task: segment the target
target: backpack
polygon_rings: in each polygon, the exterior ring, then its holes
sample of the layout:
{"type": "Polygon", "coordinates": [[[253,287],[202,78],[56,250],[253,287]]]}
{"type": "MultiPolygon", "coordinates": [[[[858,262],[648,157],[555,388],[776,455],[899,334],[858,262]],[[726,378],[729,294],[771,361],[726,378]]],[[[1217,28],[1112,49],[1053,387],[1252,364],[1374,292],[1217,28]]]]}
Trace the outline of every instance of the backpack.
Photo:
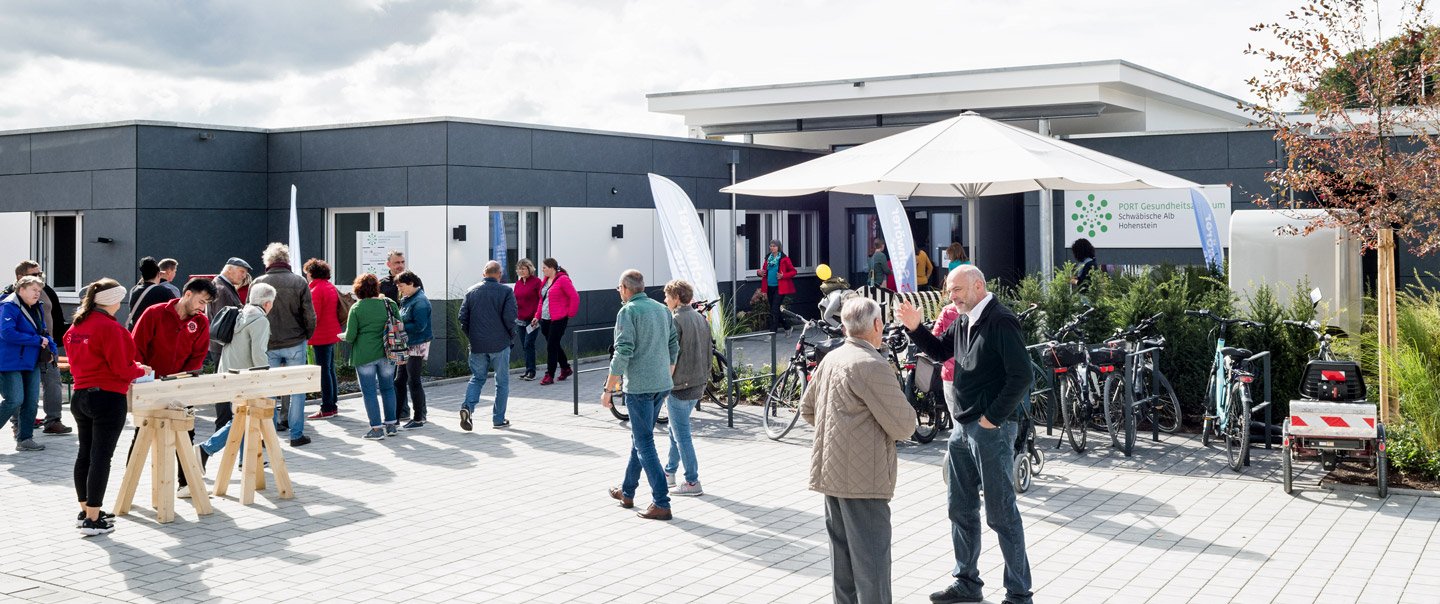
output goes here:
{"type": "Polygon", "coordinates": [[[387,358],[393,363],[400,365],[406,363],[408,359],[408,336],[392,301],[384,299],[387,311],[387,318],[384,331],[384,351],[387,358]]]}
{"type": "Polygon", "coordinates": [[[210,340],[221,345],[227,345],[231,343],[240,312],[240,308],[235,306],[225,306],[219,310],[210,325],[210,340]]]}

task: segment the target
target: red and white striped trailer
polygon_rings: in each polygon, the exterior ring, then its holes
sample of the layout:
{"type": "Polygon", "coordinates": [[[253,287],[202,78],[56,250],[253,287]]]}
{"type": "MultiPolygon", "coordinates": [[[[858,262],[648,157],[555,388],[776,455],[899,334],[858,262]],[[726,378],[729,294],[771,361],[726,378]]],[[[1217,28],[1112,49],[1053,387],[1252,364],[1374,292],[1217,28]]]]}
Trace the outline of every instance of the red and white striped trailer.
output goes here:
{"type": "Polygon", "coordinates": [[[1293,492],[1293,462],[1301,459],[1320,460],[1323,469],[1332,470],[1342,461],[1359,461],[1376,469],[1379,497],[1387,496],[1385,438],[1384,426],[1377,417],[1377,404],[1363,401],[1351,402],[1313,400],[1296,400],[1290,402],[1290,416],[1284,421],[1283,483],[1286,494],[1293,492]]]}

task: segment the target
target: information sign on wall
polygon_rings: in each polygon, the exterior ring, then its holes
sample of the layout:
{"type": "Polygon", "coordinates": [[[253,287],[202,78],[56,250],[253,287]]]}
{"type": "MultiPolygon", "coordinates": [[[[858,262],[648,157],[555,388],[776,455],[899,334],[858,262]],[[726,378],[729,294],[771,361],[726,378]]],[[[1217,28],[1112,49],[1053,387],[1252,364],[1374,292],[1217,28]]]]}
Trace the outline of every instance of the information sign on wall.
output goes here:
{"type": "Polygon", "coordinates": [[[386,265],[390,250],[398,250],[402,252],[407,252],[407,231],[360,231],[356,233],[357,241],[356,245],[358,274],[372,274],[382,278],[390,273],[386,265]]]}
{"type": "MultiPolygon", "coordinates": [[[[1063,217],[1066,248],[1079,238],[1087,238],[1096,248],[1201,248],[1190,189],[1149,189],[1110,191],[1064,191],[1063,217]]],[[[1228,242],[1231,205],[1230,186],[1202,186],[1200,191],[1213,209],[1221,242],[1228,242]]]]}

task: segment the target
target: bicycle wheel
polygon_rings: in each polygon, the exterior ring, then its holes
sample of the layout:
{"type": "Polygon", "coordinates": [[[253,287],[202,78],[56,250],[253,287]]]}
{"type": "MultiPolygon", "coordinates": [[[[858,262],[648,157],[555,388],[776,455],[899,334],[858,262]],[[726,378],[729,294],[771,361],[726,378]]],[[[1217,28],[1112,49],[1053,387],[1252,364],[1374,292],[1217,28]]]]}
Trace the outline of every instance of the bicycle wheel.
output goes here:
{"type": "Polygon", "coordinates": [[[628,421],[629,417],[625,404],[625,396],[623,392],[618,392],[611,395],[612,406],[609,411],[620,421],[628,421]]]}
{"type": "Polygon", "coordinates": [[[1125,385],[1118,374],[1113,374],[1105,380],[1104,411],[1113,446],[1121,450],[1127,457],[1132,455],[1135,438],[1135,429],[1134,414],[1128,402],[1123,389],[1125,385]]]}
{"type": "Polygon", "coordinates": [[[1212,365],[1207,377],[1205,394],[1203,402],[1202,445],[1208,447],[1211,443],[1217,419],[1218,407],[1214,385],[1214,381],[1217,369],[1212,365]]]}
{"type": "Polygon", "coordinates": [[[1248,460],[1249,438],[1249,422],[1251,403],[1249,390],[1243,383],[1237,382],[1232,385],[1228,412],[1224,425],[1224,433],[1230,469],[1238,473],[1248,460]]]}
{"type": "Polygon", "coordinates": [[[1049,425],[1052,400],[1052,391],[1049,384],[1044,378],[1044,374],[1039,372],[1046,370],[1038,368],[1032,363],[1032,373],[1037,376],[1032,385],[1030,411],[1031,421],[1037,426],[1049,425]]]}
{"type": "Polygon", "coordinates": [[[1167,377],[1159,371],[1147,367],[1145,371],[1151,380],[1152,388],[1149,392],[1150,396],[1156,397],[1151,408],[1150,418],[1161,432],[1173,434],[1179,430],[1183,422],[1183,418],[1178,398],[1167,377]]]}
{"type": "Polygon", "coordinates": [[[1285,445],[1282,450],[1282,481],[1283,489],[1286,494],[1293,494],[1293,469],[1292,452],[1289,441],[1290,419],[1284,420],[1282,429],[1285,436],[1285,445]]]}
{"type": "Polygon", "coordinates": [[[773,440],[780,440],[792,429],[798,420],[800,399],[804,389],[804,379],[797,365],[792,364],[777,379],[767,394],[763,410],[762,421],[767,436],[773,440]]]}
{"type": "Polygon", "coordinates": [[[1066,374],[1061,380],[1060,406],[1062,411],[1065,434],[1075,452],[1082,453],[1086,450],[1087,433],[1086,426],[1088,419],[1089,410],[1084,403],[1076,380],[1070,374],[1066,374]]]}
{"type": "Polygon", "coordinates": [[[720,350],[712,350],[711,374],[702,398],[711,402],[721,409],[733,408],[738,401],[731,401],[728,396],[727,388],[728,380],[733,379],[736,374],[720,350]]]}
{"type": "Polygon", "coordinates": [[[933,394],[916,391],[914,382],[915,378],[913,370],[905,372],[903,389],[910,404],[915,411],[917,419],[917,426],[915,431],[912,435],[912,439],[921,444],[926,444],[932,442],[940,430],[939,423],[939,413],[936,407],[933,394]]]}

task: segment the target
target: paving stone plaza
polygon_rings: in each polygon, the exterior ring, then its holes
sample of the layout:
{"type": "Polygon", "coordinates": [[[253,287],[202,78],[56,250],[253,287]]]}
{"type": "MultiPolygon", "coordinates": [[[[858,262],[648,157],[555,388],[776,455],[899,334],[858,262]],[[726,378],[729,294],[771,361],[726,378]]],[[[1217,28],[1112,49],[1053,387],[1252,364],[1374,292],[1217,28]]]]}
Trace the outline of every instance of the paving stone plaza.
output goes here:
{"type": "MultiPolygon", "coordinates": [[[[325,601],[330,602],[830,602],[830,567],[821,496],[807,490],[810,432],[802,425],[781,443],[765,439],[754,408],[738,408],[733,430],[711,406],[694,415],[703,497],[673,499],[673,522],[640,520],[605,494],[622,477],[629,431],[588,396],[573,416],[569,382],[549,387],[513,379],[509,430],[493,430],[482,420],[471,434],[459,430],[456,414],[465,384],[430,385],[431,425],[381,442],[361,441],[365,416],[358,398],[342,401],[338,419],[307,422],[314,444],[284,451],[297,497],[276,500],[273,483],[247,508],[232,496],[214,499],[215,514],[200,518],[186,500],[177,501],[175,523],[157,524],[143,483],[133,511],[107,536],[84,538],[74,532],[71,475],[75,444],[72,436],[43,437],[43,453],[13,453],[8,433],[0,439],[0,485],[7,521],[0,565],[0,601],[55,602],[325,601]]],[[[1041,433],[1049,463],[1020,499],[1038,602],[1434,602],[1440,590],[1440,498],[1395,493],[1381,502],[1370,489],[1336,491],[1315,487],[1320,472],[1308,468],[1300,483],[1312,485],[1292,498],[1278,486],[1279,450],[1255,450],[1253,466],[1238,476],[1223,466],[1224,449],[1204,449],[1193,436],[1165,436],[1160,443],[1141,441],[1130,459],[1100,443],[1084,456],[1058,449],[1041,433]]],[[[941,471],[943,442],[901,446],[894,516],[893,577],[896,602],[927,602],[927,593],[946,586],[953,561],[941,471]]],[[[989,601],[1002,599],[1001,557],[988,528],[981,562],[989,601]]],[[[124,454],[118,451],[106,508],[117,490],[124,454]]],[[[597,374],[584,374],[586,394],[598,390],[597,374]]],[[[488,420],[488,389],[479,416],[488,420]]],[[[649,503],[643,483],[636,504],[649,503]]]]}

